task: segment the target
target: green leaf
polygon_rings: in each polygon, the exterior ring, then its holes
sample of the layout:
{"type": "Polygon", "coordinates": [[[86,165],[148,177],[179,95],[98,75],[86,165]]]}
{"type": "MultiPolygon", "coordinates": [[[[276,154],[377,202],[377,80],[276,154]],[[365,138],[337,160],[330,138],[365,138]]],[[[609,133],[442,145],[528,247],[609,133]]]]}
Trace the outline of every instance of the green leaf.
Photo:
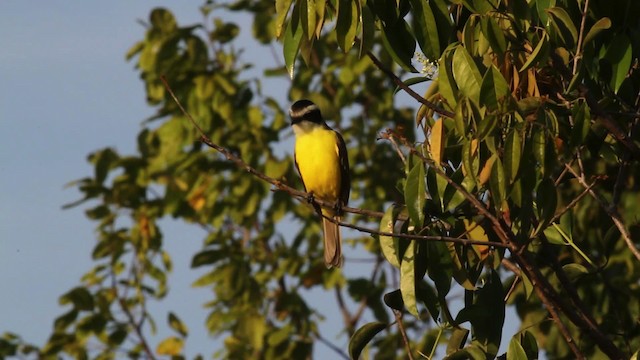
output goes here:
{"type": "Polygon", "coordinates": [[[550,15],[551,24],[556,32],[561,44],[568,49],[573,49],[577,42],[578,37],[577,30],[566,10],[560,7],[553,7],[546,10],[546,12],[550,15]]]}
{"type": "Polygon", "coordinates": [[[483,16],[480,21],[482,32],[488,41],[490,45],[494,52],[501,56],[506,52],[507,48],[507,44],[505,36],[503,31],[496,20],[493,16],[483,16]]]}
{"type": "Polygon", "coordinates": [[[160,30],[161,32],[166,34],[173,33],[177,28],[177,23],[172,13],[164,8],[155,8],[150,15],[150,22],[153,27],[160,30]]]}
{"type": "Polygon", "coordinates": [[[410,0],[413,18],[413,28],[417,42],[425,56],[432,61],[439,58],[441,52],[437,24],[429,2],[422,0],[410,0]]]}
{"type": "Polygon", "coordinates": [[[188,329],[184,323],[172,312],[169,312],[168,317],[168,323],[170,327],[181,335],[181,336],[186,337],[188,334],[188,329]]]}
{"type": "Polygon", "coordinates": [[[92,294],[84,287],[76,287],[60,297],[59,302],[62,306],[72,302],[74,308],[77,310],[91,311],[94,307],[94,299],[92,294]]]}
{"type": "Polygon", "coordinates": [[[416,46],[414,38],[407,23],[402,19],[401,19],[393,23],[383,26],[382,37],[383,46],[395,62],[407,71],[415,73],[418,71],[411,65],[411,61],[414,55],[416,46]]]}
{"type": "Polygon", "coordinates": [[[570,145],[574,147],[580,146],[584,141],[587,137],[588,134],[591,127],[591,117],[590,110],[588,106],[585,101],[580,101],[578,105],[574,107],[572,112],[574,122],[571,134],[570,145]]]}
{"type": "Polygon", "coordinates": [[[493,64],[487,70],[482,80],[480,92],[480,103],[486,106],[490,109],[497,109],[499,105],[505,97],[510,96],[511,93],[508,84],[498,69],[493,64]]]}
{"type": "Polygon", "coordinates": [[[195,254],[192,260],[191,268],[199,267],[205,265],[209,265],[213,264],[222,259],[225,259],[228,255],[222,250],[205,250],[195,254]]]}
{"type": "MultiPolygon", "coordinates": [[[[398,239],[392,236],[380,235],[379,238],[381,249],[384,256],[391,265],[397,268],[400,268],[400,256],[401,258],[398,239]]],[[[380,222],[379,231],[386,233],[393,233],[395,222],[398,216],[399,208],[392,204],[386,211],[380,222]]]]}
{"type": "Polygon", "coordinates": [[[463,257],[461,257],[457,250],[456,246],[452,243],[448,243],[447,246],[449,250],[452,262],[453,276],[457,283],[461,285],[464,289],[469,290],[476,290],[476,287],[473,281],[469,278],[469,274],[467,270],[467,266],[466,262],[463,257]]]}
{"type": "Polygon", "coordinates": [[[424,221],[424,208],[426,200],[426,193],[425,172],[424,165],[421,161],[417,160],[408,175],[406,180],[404,192],[405,196],[405,200],[410,218],[417,230],[422,228],[424,221]]]}
{"type": "Polygon", "coordinates": [[[610,81],[610,85],[616,93],[617,93],[624,80],[626,79],[632,62],[633,52],[632,45],[628,37],[624,34],[619,34],[613,42],[611,43],[606,52],[605,59],[610,62],[612,69],[612,77],[610,81]]]}
{"type": "Polygon", "coordinates": [[[458,114],[458,109],[462,109],[462,107],[457,105],[458,103],[458,94],[459,90],[455,80],[452,66],[455,47],[448,47],[438,62],[439,73],[438,78],[438,89],[440,94],[450,106],[456,108],[456,114],[458,114]]]}
{"type": "Polygon", "coordinates": [[[309,40],[315,35],[317,15],[316,10],[316,0],[304,0],[300,2],[301,9],[300,7],[301,15],[300,17],[303,24],[303,28],[307,39],[309,40]]]}
{"type": "Polygon", "coordinates": [[[545,32],[540,40],[537,44],[535,48],[532,52],[527,58],[525,62],[519,70],[521,73],[538,64],[542,63],[548,55],[549,49],[549,39],[547,33],[545,32]]]}
{"type": "Polygon", "coordinates": [[[546,10],[550,8],[555,6],[556,2],[556,0],[537,0],[535,3],[536,9],[541,23],[546,27],[549,23],[549,16],[546,10]]]}
{"type": "Polygon", "coordinates": [[[537,229],[545,229],[555,214],[557,206],[557,189],[553,181],[549,178],[546,178],[541,181],[536,190],[536,199],[539,225],[537,229]]]}
{"type": "Polygon", "coordinates": [[[372,322],[364,325],[355,331],[349,342],[349,354],[351,358],[355,360],[359,358],[361,353],[364,348],[373,338],[376,335],[387,327],[387,324],[380,322],[372,322]]]}
{"type": "Polygon", "coordinates": [[[417,306],[416,297],[415,259],[415,241],[412,240],[403,255],[400,270],[400,288],[402,295],[403,302],[407,310],[414,316],[419,317],[417,306]]]}
{"type": "Polygon", "coordinates": [[[446,354],[450,354],[462,348],[465,344],[468,338],[469,330],[461,327],[454,327],[449,339],[449,341],[447,345],[447,349],[446,354]]]}
{"type": "Polygon", "coordinates": [[[601,32],[610,28],[612,24],[610,19],[607,17],[603,17],[596,22],[589,30],[586,35],[583,42],[583,47],[596,37],[601,32]]]}
{"type": "Polygon", "coordinates": [[[385,294],[383,298],[384,302],[389,308],[394,309],[399,311],[403,311],[404,309],[404,303],[402,298],[402,294],[400,288],[389,293],[385,294]]]}
{"type": "Polygon", "coordinates": [[[304,32],[299,16],[299,10],[297,5],[295,5],[290,20],[285,31],[283,48],[283,52],[285,60],[285,67],[290,78],[293,78],[294,66],[300,47],[301,42],[304,32]]]}
{"type": "Polygon", "coordinates": [[[528,360],[527,354],[520,343],[517,333],[510,341],[507,352],[506,360],[528,360]]]}
{"type": "Polygon", "coordinates": [[[545,164],[546,142],[546,134],[544,128],[538,126],[534,126],[532,130],[532,144],[533,156],[537,163],[537,167],[540,169],[540,173],[543,177],[545,174],[545,164]]]}
{"type": "Polygon", "coordinates": [[[537,341],[534,335],[530,332],[525,330],[525,331],[521,332],[520,337],[520,343],[527,355],[527,359],[538,359],[538,348],[537,341]]]}
{"type": "Polygon", "coordinates": [[[277,38],[280,38],[285,21],[289,10],[293,1],[294,0],[275,0],[276,16],[276,22],[275,26],[276,28],[275,33],[277,38]]]}
{"type": "Polygon", "coordinates": [[[505,173],[509,180],[511,184],[514,182],[517,176],[520,164],[522,153],[522,143],[519,132],[514,128],[508,135],[505,143],[504,154],[504,169],[505,173]]]}
{"type": "Polygon", "coordinates": [[[359,1],[347,0],[338,0],[338,12],[336,28],[337,42],[341,49],[346,53],[352,48],[357,32],[358,26],[358,22],[361,16],[360,3],[359,1]]]}
{"type": "Polygon", "coordinates": [[[467,97],[478,103],[482,81],[482,77],[473,59],[464,47],[458,46],[455,51],[453,57],[453,75],[460,91],[467,97]]]}
{"type": "Polygon", "coordinates": [[[493,164],[489,181],[490,189],[494,204],[494,207],[498,210],[502,209],[502,204],[506,197],[507,192],[506,188],[506,180],[503,166],[502,162],[498,156],[494,154],[495,160],[493,164]]]}
{"type": "Polygon", "coordinates": [[[371,50],[375,42],[375,35],[376,29],[375,22],[375,18],[370,9],[368,5],[361,8],[362,14],[360,44],[360,57],[364,56],[367,52],[371,50]]]}
{"type": "Polygon", "coordinates": [[[424,281],[419,281],[417,289],[417,298],[423,302],[434,322],[438,323],[440,321],[439,317],[440,315],[439,306],[439,302],[438,297],[434,289],[424,281]]]}

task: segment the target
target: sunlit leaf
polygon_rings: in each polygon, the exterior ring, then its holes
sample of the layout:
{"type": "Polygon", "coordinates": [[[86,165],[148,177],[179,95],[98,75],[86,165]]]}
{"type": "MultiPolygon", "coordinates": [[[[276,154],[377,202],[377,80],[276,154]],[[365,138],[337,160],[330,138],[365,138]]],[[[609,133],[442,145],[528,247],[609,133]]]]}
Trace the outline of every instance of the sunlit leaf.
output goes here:
{"type": "Polygon", "coordinates": [[[612,24],[611,20],[607,17],[603,17],[596,22],[589,30],[586,35],[583,41],[583,46],[587,45],[590,41],[594,39],[598,34],[605,30],[610,29],[612,24]]]}
{"type": "Polygon", "coordinates": [[[424,220],[424,208],[426,200],[426,194],[425,173],[424,164],[420,161],[416,161],[407,177],[404,190],[405,200],[410,217],[414,225],[419,228],[422,227],[424,220]]]}
{"type": "Polygon", "coordinates": [[[464,47],[460,46],[456,48],[453,57],[453,75],[458,86],[463,95],[469,98],[473,101],[478,102],[479,98],[482,81],[482,77],[473,59],[464,47]]]}
{"type": "MultiPolygon", "coordinates": [[[[384,256],[390,264],[397,268],[400,268],[400,261],[401,257],[398,239],[391,236],[381,235],[379,237],[381,250],[384,256]]],[[[395,205],[391,205],[386,211],[380,222],[379,231],[386,233],[394,233],[394,227],[396,218],[398,214],[398,209],[395,205]]]]}
{"type": "Polygon", "coordinates": [[[496,109],[505,97],[509,96],[511,92],[508,84],[498,69],[493,64],[487,70],[482,80],[480,92],[480,103],[486,106],[490,109],[496,109]]]}
{"type": "Polygon", "coordinates": [[[526,61],[518,71],[522,73],[530,68],[539,64],[548,56],[549,46],[549,39],[547,33],[543,33],[542,37],[538,42],[535,48],[529,56],[528,56],[526,61]]]}
{"type": "Polygon", "coordinates": [[[182,351],[184,344],[183,340],[177,337],[168,337],[159,343],[156,349],[156,353],[159,355],[175,356],[179,355],[182,351]]]}
{"type": "Polygon", "coordinates": [[[520,161],[522,156],[522,143],[519,132],[518,133],[517,129],[511,131],[508,135],[505,143],[504,154],[504,170],[507,177],[510,183],[514,182],[517,176],[520,165],[520,161]]]}
{"type": "Polygon", "coordinates": [[[402,298],[407,311],[418,318],[419,316],[417,307],[416,296],[415,260],[415,241],[411,241],[403,255],[400,267],[400,289],[402,294],[402,298]]]}

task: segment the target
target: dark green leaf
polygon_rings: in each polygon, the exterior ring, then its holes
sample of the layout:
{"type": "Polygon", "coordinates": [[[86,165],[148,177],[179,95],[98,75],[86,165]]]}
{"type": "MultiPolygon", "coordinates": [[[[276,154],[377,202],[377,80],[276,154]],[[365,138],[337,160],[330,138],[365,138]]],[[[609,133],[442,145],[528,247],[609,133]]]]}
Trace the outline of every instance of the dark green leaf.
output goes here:
{"type": "Polygon", "coordinates": [[[577,30],[566,10],[560,7],[553,7],[546,10],[546,11],[550,16],[549,18],[554,29],[557,33],[561,45],[569,49],[573,49],[577,42],[578,37],[577,30]]]}
{"type": "MultiPolygon", "coordinates": [[[[343,50],[344,52],[348,52],[353,45],[356,35],[358,26],[358,22],[360,18],[360,12],[359,1],[345,0],[338,0],[338,14],[336,28],[336,33],[338,44],[343,50]]],[[[315,15],[315,9],[314,11],[314,17],[315,15]]]]}
{"type": "Polygon", "coordinates": [[[61,305],[72,303],[75,309],[80,310],[89,311],[93,310],[94,305],[94,301],[93,296],[85,287],[76,287],[65,294],[61,296],[59,301],[61,305]]]}
{"type": "Polygon", "coordinates": [[[415,40],[406,21],[401,19],[394,23],[385,25],[382,32],[382,42],[384,47],[395,62],[407,71],[416,73],[418,71],[410,64],[415,52],[415,40]]]}
{"type": "Polygon", "coordinates": [[[616,93],[617,93],[624,80],[627,78],[632,61],[633,55],[632,45],[628,37],[624,34],[621,34],[616,37],[616,40],[611,43],[607,50],[605,57],[610,63],[612,68],[612,76],[610,81],[610,85],[616,93]]]}
{"type": "Polygon", "coordinates": [[[553,181],[549,178],[546,178],[541,181],[536,190],[536,201],[538,213],[539,229],[544,229],[555,214],[557,206],[557,189],[553,181]]]}
{"type": "Polygon", "coordinates": [[[480,103],[486,106],[490,109],[497,109],[499,104],[503,101],[504,98],[511,94],[508,84],[498,69],[493,64],[487,70],[482,80],[480,92],[480,103]]]}
{"type": "Polygon", "coordinates": [[[226,258],[228,255],[224,251],[220,250],[206,250],[201,252],[200,252],[195,255],[192,260],[191,267],[194,268],[199,267],[205,265],[209,265],[213,264],[222,259],[226,258]]]}
{"type": "Polygon", "coordinates": [[[390,308],[395,310],[402,311],[404,310],[404,303],[402,298],[402,294],[400,288],[389,293],[385,294],[383,299],[385,304],[390,308]]]}
{"type": "Polygon", "coordinates": [[[579,146],[583,143],[587,136],[591,127],[591,117],[590,110],[588,106],[585,101],[580,101],[578,105],[574,106],[573,113],[573,119],[574,123],[571,135],[570,145],[574,147],[579,146]]]}
{"type": "Polygon", "coordinates": [[[168,322],[170,327],[181,335],[181,336],[186,337],[188,334],[188,330],[186,326],[173,312],[169,312],[168,317],[168,322]]]}
{"type": "Polygon", "coordinates": [[[517,176],[520,164],[522,153],[522,144],[519,132],[515,129],[508,134],[505,144],[504,155],[504,170],[507,177],[510,183],[514,182],[517,176]]]}
{"type": "Polygon", "coordinates": [[[419,46],[426,57],[432,61],[439,58],[441,52],[437,24],[429,2],[421,0],[410,0],[413,18],[413,29],[419,46]]]}
{"type": "Polygon", "coordinates": [[[351,358],[355,360],[359,358],[361,353],[364,348],[373,338],[376,335],[387,327],[387,324],[380,322],[372,322],[364,325],[357,330],[355,332],[351,338],[349,344],[349,354],[351,358]]]}
{"type": "Polygon", "coordinates": [[[507,191],[506,180],[503,165],[501,159],[494,155],[495,159],[492,168],[489,183],[494,204],[494,207],[499,210],[502,208],[502,204],[506,197],[507,191]]]}

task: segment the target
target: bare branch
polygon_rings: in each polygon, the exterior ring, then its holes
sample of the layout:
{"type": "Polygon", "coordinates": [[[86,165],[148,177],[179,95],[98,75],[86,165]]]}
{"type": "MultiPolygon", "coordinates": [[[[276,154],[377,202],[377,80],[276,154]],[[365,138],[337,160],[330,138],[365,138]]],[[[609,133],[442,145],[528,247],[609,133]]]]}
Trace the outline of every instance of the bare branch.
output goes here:
{"type": "Polygon", "coordinates": [[[402,312],[399,311],[394,309],[393,312],[396,318],[396,319],[398,326],[400,332],[408,355],[408,359],[410,360],[414,360],[409,341],[402,320],[402,312]]]}

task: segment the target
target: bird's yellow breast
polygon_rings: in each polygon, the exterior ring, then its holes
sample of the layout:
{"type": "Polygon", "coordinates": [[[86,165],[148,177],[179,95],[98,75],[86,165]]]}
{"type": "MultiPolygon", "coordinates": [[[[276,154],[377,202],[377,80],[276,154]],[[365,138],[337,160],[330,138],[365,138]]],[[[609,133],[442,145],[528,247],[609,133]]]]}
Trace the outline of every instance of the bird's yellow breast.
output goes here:
{"type": "Polygon", "coordinates": [[[338,139],[335,132],[331,130],[318,127],[302,134],[297,135],[295,146],[295,154],[298,167],[307,192],[312,192],[315,196],[328,201],[337,201],[339,197],[341,184],[340,160],[339,158],[338,139]]]}

